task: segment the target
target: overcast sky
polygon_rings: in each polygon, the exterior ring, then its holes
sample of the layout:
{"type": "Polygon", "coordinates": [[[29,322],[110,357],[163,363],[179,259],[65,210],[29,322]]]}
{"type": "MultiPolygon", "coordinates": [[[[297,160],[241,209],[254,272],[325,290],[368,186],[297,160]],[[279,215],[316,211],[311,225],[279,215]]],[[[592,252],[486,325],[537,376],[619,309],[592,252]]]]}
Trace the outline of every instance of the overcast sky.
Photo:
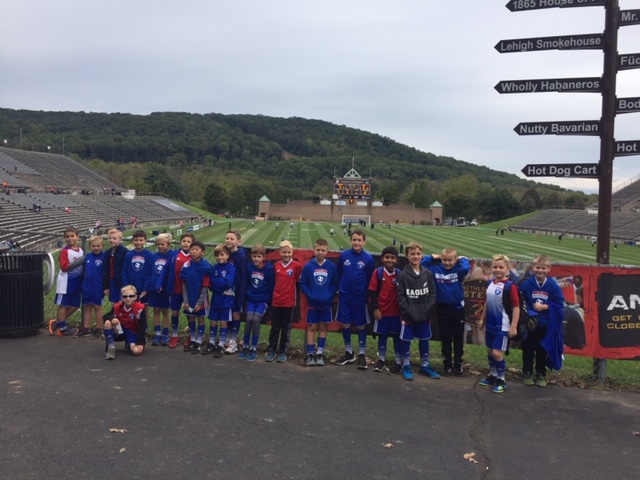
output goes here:
{"type": "MultiPolygon", "coordinates": [[[[505,6],[508,0],[125,0],[98,2],[83,0],[4,0],[0,48],[0,107],[17,109],[147,114],[159,111],[262,115],[319,119],[383,135],[420,150],[518,174],[526,164],[567,163],[596,163],[599,159],[599,137],[519,136],[512,130],[519,122],[600,119],[601,97],[598,93],[554,93],[498,94],[493,87],[501,80],[602,76],[602,51],[554,51],[500,54],[493,48],[499,40],[603,32],[604,7],[550,9],[512,13],[505,6]]],[[[640,112],[616,116],[616,140],[640,140],[640,112]]],[[[614,188],[640,174],[640,155],[614,160],[614,188]]],[[[617,76],[618,97],[640,97],[640,69],[620,72],[617,76]]],[[[618,52],[640,53],[640,25],[619,28],[618,52]]],[[[597,191],[597,180],[548,178],[539,179],[568,188],[597,191]]],[[[620,0],[621,9],[640,9],[640,0],[620,0]]]]}

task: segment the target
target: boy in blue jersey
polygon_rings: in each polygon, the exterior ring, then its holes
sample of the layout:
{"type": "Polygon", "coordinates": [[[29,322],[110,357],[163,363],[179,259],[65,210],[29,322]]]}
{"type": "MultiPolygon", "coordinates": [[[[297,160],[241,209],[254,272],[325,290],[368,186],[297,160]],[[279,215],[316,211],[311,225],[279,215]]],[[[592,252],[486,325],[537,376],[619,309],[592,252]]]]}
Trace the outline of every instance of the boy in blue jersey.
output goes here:
{"type": "Polygon", "coordinates": [[[232,321],[232,311],[235,301],[235,296],[234,289],[236,273],[235,268],[229,261],[230,252],[226,245],[222,244],[215,248],[214,253],[217,263],[212,266],[212,271],[210,275],[210,289],[213,293],[208,317],[210,320],[210,338],[209,343],[206,347],[202,349],[201,353],[205,355],[212,353],[214,357],[218,358],[223,356],[224,352],[224,346],[226,341],[229,323],[232,321]],[[218,344],[216,346],[216,339],[218,331],[218,323],[220,326],[220,332],[218,344]]]}
{"type": "Polygon", "coordinates": [[[305,362],[306,366],[324,366],[325,362],[323,353],[325,348],[328,326],[332,321],[332,309],[333,299],[339,287],[337,268],[332,262],[325,259],[328,252],[328,242],[323,239],[317,239],[314,246],[314,258],[304,265],[299,283],[301,289],[307,300],[307,330],[306,334],[307,352],[305,362]],[[318,341],[317,350],[314,355],[315,337],[318,331],[318,341]]]}
{"type": "Polygon", "coordinates": [[[225,347],[225,354],[233,354],[237,352],[237,339],[239,332],[241,317],[244,308],[247,284],[247,259],[245,250],[240,247],[241,243],[241,234],[236,230],[227,230],[225,237],[225,244],[228,248],[230,252],[229,262],[235,267],[236,274],[234,290],[235,294],[235,299],[233,309],[233,319],[231,326],[230,336],[225,347]]]}
{"type": "Polygon", "coordinates": [[[339,278],[339,304],[337,319],[340,324],[345,345],[345,354],[334,361],[336,365],[345,365],[349,363],[353,363],[356,359],[351,343],[351,326],[355,327],[358,333],[359,351],[357,364],[359,369],[367,369],[367,361],[365,356],[367,335],[365,328],[370,321],[367,307],[369,283],[375,267],[374,261],[371,255],[363,249],[366,242],[366,235],[363,230],[357,229],[350,234],[351,249],[341,253],[337,266],[339,278]]]}
{"type": "Polygon", "coordinates": [[[251,262],[247,267],[247,284],[246,288],[247,306],[247,311],[244,335],[243,349],[237,358],[241,359],[245,359],[250,362],[256,361],[257,355],[257,346],[259,338],[261,320],[271,303],[275,284],[275,273],[273,265],[266,261],[266,250],[264,246],[260,244],[256,244],[251,251],[251,262]]]}
{"type": "Polygon", "coordinates": [[[469,274],[470,265],[466,257],[458,257],[455,248],[448,247],[442,250],[441,255],[435,254],[425,256],[420,264],[431,271],[434,276],[436,287],[437,317],[440,332],[443,361],[443,375],[463,375],[462,361],[464,350],[464,334],[465,328],[463,279],[469,274]],[[452,342],[453,344],[453,363],[452,360],[452,342]]]}
{"type": "Polygon", "coordinates": [[[209,304],[208,298],[209,278],[212,271],[212,267],[204,257],[206,247],[201,241],[194,241],[191,245],[189,250],[191,259],[183,265],[180,271],[180,278],[183,284],[183,292],[184,312],[187,317],[190,336],[189,344],[184,346],[183,351],[195,354],[200,353],[205,329],[205,318],[208,312],[209,304]]]}
{"type": "Polygon", "coordinates": [[[157,251],[152,254],[151,262],[152,264],[148,296],[148,306],[153,308],[154,335],[152,341],[152,346],[168,346],[169,342],[170,308],[170,293],[166,287],[167,276],[162,274],[171,266],[172,253],[170,249],[172,241],[171,235],[167,233],[161,233],[156,238],[156,245],[157,251]]]}
{"type": "Polygon", "coordinates": [[[133,232],[132,239],[134,248],[127,253],[125,257],[122,275],[122,285],[133,285],[138,293],[138,302],[142,303],[147,310],[148,301],[149,283],[152,274],[153,266],[153,254],[145,248],[147,241],[146,233],[141,230],[133,232]]]}
{"type": "Polygon", "coordinates": [[[537,317],[537,326],[535,330],[529,332],[527,337],[522,343],[524,384],[528,386],[536,385],[542,387],[547,385],[545,376],[547,366],[552,369],[559,370],[562,365],[563,342],[562,333],[564,297],[561,289],[554,279],[548,277],[551,267],[551,262],[549,257],[545,255],[539,255],[534,258],[532,267],[534,275],[528,278],[520,284],[520,289],[526,302],[529,315],[537,317]],[[533,376],[534,368],[535,360],[535,377],[533,376]]]}
{"type": "Polygon", "coordinates": [[[79,237],[76,227],[67,227],[63,233],[66,245],[60,252],[59,259],[60,271],[57,277],[56,288],[56,297],[55,302],[58,306],[56,318],[49,321],[49,335],[70,336],[77,334],[78,329],[67,326],[67,320],[80,306],[81,301],[83,269],[84,258],[83,251],[78,245],[79,237]]]}
{"type": "Polygon", "coordinates": [[[95,339],[100,338],[103,334],[103,314],[102,305],[104,296],[104,292],[102,288],[102,265],[104,261],[103,240],[101,236],[91,236],[88,241],[91,252],[85,256],[84,267],[84,276],[82,284],[82,298],[84,322],[83,328],[78,332],[77,336],[82,337],[89,336],[95,339]],[[91,331],[92,316],[95,316],[95,331],[91,331]]]}
{"type": "Polygon", "coordinates": [[[510,262],[508,257],[502,254],[498,254],[493,256],[491,266],[493,278],[487,289],[485,305],[477,327],[481,331],[486,330],[485,341],[488,351],[489,375],[478,383],[482,386],[491,386],[494,393],[503,393],[506,388],[505,374],[506,370],[506,364],[503,353],[508,349],[509,339],[517,335],[517,327],[519,316],[519,294],[517,285],[513,282],[509,291],[505,291],[506,284],[509,279],[509,268],[510,262]],[[512,317],[510,320],[505,310],[503,298],[504,294],[509,295],[512,307],[512,317]]]}

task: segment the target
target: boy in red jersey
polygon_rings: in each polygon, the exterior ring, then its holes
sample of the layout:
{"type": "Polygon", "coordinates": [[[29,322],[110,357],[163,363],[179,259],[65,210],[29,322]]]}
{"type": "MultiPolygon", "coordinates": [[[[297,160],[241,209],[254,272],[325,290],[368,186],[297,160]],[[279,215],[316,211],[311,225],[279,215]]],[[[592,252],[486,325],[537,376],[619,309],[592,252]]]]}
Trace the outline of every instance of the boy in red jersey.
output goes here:
{"type": "Polygon", "coordinates": [[[289,342],[289,335],[294,309],[297,303],[297,286],[303,266],[296,260],[292,258],[293,252],[293,244],[286,240],[280,243],[281,260],[275,263],[275,286],[272,299],[271,328],[269,339],[269,346],[265,361],[272,362],[277,357],[277,361],[281,363],[285,362],[287,358],[286,350],[289,342]]]}
{"type": "Polygon", "coordinates": [[[121,288],[121,292],[122,300],[114,305],[114,316],[112,320],[106,320],[104,324],[104,331],[106,342],[106,349],[105,360],[111,360],[115,359],[116,353],[114,341],[124,341],[126,349],[134,356],[138,356],[143,354],[146,340],[147,320],[145,310],[145,306],[141,303],[136,301],[137,297],[137,293],[135,287],[128,285],[121,288]],[[114,329],[117,331],[114,336],[114,329]]]}

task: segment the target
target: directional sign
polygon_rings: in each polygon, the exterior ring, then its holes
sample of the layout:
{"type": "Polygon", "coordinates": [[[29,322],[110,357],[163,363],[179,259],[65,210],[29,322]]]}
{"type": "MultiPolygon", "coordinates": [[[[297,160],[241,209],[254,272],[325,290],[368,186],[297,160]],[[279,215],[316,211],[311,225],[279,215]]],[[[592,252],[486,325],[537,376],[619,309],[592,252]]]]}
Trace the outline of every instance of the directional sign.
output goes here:
{"type": "Polygon", "coordinates": [[[553,50],[602,50],[604,46],[603,38],[603,34],[586,34],[582,35],[575,35],[544,37],[517,39],[502,40],[493,47],[500,53],[506,53],[536,51],[553,50]]]}
{"type": "Polygon", "coordinates": [[[633,140],[629,141],[619,141],[615,142],[614,156],[618,157],[623,156],[640,155],[640,140],[633,140]]]}
{"type": "Polygon", "coordinates": [[[597,178],[599,170],[597,163],[588,163],[584,164],[527,164],[521,171],[526,177],[544,177],[548,176],[559,177],[597,178]]]}
{"type": "Polygon", "coordinates": [[[602,91],[602,77],[587,77],[585,78],[569,78],[549,79],[527,80],[507,80],[501,81],[494,87],[500,94],[521,93],[571,92],[593,92],[597,93],[602,91]]]}
{"type": "Polygon", "coordinates": [[[623,70],[628,70],[633,69],[640,68],[640,53],[634,53],[632,54],[622,54],[618,55],[618,71],[623,70]]]}
{"type": "Polygon", "coordinates": [[[619,18],[619,26],[624,26],[635,25],[640,24],[640,10],[621,10],[619,18]]]}
{"type": "Polygon", "coordinates": [[[519,123],[513,130],[519,135],[575,135],[596,136],[600,134],[600,122],[597,120],[592,120],[588,121],[570,121],[548,122],[539,122],[519,123]]]}
{"type": "Polygon", "coordinates": [[[605,6],[605,0],[511,0],[505,5],[511,12],[523,11],[552,8],[558,7],[561,8],[584,7],[593,6],[605,6]]]}
{"type": "Polygon", "coordinates": [[[629,97],[625,98],[616,98],[616,114],[640,112],[640,97],[629,97]]]}

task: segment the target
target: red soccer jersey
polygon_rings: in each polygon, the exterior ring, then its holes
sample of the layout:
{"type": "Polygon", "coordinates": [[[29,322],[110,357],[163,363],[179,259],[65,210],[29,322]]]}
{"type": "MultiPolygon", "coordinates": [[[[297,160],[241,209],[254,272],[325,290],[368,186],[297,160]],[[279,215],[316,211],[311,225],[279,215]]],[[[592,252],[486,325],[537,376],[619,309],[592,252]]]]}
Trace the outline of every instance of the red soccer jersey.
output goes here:
{"type": "MultiPolygon", "coordinates": [[[[378,293],[378,307],[382,315],[386,317],[393,316],[400,316],[400,311],[397,296],[397,277],[395,269],[391,274],[384,268],[382,268],[383,272],[382,279],[382,284],[378,293]]],[[[376,269],[373,274],[368,289],[371,291],[378,291],[378,270],[376,269]]]]}
{"type": "Polygon", "coordinates": [[[122,327],[134,332],[138,333],[141,315],[144,310],[144,304],[137,302],[133,303],[131,307],[127,308],[122,302],[118,302],[114,307],[114,313],[117,319],[119,320],[122,327]]]}
{"type": "Polygon", "coordinates": [[[177,294],[183,294],[183,283],[180,277],[180,271],[185,263],[189,261],[191,257],[189,253],[185,253],[180,249],[176,255],[175,266],[175,281],[174,288],[172,293],[177,294]]]}
{"type": "Polygon", "coordinates": [[[281,261],[276,262],[274,266],[275,272],[275,286],[272,299],[272,306],[277,307],[293,307],[297,304],[296,285],[300,278],[302,270],[302,266],[297,260],[293,259],[285,266],[281,261]]]}

